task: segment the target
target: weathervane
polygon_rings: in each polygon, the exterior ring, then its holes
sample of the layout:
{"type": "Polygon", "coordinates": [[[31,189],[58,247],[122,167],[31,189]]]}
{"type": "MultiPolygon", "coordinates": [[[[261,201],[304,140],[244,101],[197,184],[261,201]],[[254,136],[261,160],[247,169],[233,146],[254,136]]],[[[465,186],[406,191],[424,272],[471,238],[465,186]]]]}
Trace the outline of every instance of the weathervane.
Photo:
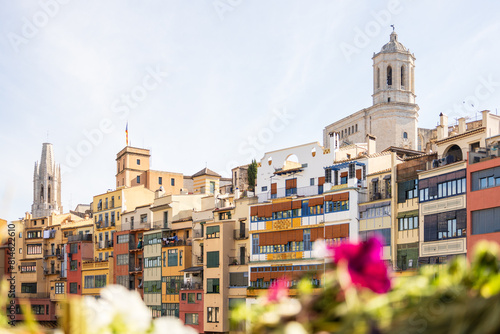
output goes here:
{"type": "Polygon", "coordinates": [[[391,26],[393,29],[393,33],[395,30],[395,25],[393,24],[391,26]]]}

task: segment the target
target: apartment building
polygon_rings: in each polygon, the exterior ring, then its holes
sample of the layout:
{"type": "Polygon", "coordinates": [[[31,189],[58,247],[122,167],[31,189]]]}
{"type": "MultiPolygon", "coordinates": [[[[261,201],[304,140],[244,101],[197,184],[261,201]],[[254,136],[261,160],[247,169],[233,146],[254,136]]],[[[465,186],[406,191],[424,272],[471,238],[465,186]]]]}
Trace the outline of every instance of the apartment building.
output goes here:
{"type": "MultiPolygon", "coordinates": [[[[467,239],[467,246],[468,250],[472,251],[474,247],[479,241],[484,240],[492,241],[500,243],[500,178],[500,167],[499,150],[499,135],[486,138],[486,147],[480,147],[473,152],[469,152],[467,162],[467,231],[469,231],[467,239]]],[[[472,256],[471,252],[468,252],[468,258],[472,256]]]]}

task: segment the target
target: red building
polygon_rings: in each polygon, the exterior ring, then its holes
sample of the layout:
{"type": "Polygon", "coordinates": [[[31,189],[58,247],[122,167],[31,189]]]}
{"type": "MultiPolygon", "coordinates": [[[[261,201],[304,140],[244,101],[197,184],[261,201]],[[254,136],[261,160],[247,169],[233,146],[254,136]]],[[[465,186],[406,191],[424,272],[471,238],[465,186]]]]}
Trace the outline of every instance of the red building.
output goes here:
{"type": "Polygon", "coordinates": [[[203,315],[203,295],[204,293],[201,284],[198,286],[192,286],[184,285],[180,292],[179,305],[179,319],[186,325],[192,327],[200,333],[204,333],[203,326],[204,322],[203,315]]]}
{"type": "Polygon", "coordinates": [[[68,254],[67,261],[67,294],[76,294],[81,295],[83,287],[82,280],[82,261],[90,261],[94,260],[93,256],[94,246],[92,238],[92,234],[79,234],[68,237],[68,243],[66,246],[66,251],[68,254]]]}
{"type": "Polygon", "coordinates": [[[499,148],[497,144],[485,149],[479,149],[478,152],[470,152],[467,167],[467,208],[467,230],[469,233],[467,240],[468,258],[472,257],[475,244],[482,240],[494,241],[500,244],[500,159],[497,159],[499,154],[499,148]]]}
{"type": "Polygon", "coordinates": [[[143,298],[143,246],[142,242],[143,238],[143,233],[149,229],[145,228],[136,229],[115,232],[114,249],[115,264],[114,271],[114,283],[122,285],[131,290],[137,290],[143,298]]]}

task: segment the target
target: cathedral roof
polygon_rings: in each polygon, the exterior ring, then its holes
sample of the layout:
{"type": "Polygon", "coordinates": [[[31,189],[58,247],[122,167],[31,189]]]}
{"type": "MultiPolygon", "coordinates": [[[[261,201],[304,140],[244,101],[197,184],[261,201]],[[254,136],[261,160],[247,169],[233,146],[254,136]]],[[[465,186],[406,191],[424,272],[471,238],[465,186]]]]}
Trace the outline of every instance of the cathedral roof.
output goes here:
{"type": "Polygon", "coordinates": [[[404,52],[408,52],[407,48],[397,40],[397,34],[393,31],[390,36],[390,41],[383,46],[380,52],[381,53],[385,53],[404,52]]]}

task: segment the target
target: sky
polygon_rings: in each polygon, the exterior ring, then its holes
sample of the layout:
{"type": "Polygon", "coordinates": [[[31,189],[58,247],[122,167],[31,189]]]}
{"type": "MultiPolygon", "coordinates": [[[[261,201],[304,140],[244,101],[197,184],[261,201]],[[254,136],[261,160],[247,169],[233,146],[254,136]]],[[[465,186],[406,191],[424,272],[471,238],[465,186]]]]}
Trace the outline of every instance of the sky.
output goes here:
{"type": "Polygon", "coordinates": [[[402,0],[389,1],[305,0],[170,0],[142,1],[58,0],[18,1],[0,0],[0,154],[0,218],[16,220],[32,209],[34,162],[40,160],[42,143],[49,142],[54,146],[55,158],[62,168],[62,203],[66,213],[80,203],[90,203],[93,196],[115,187],[116,155],[126,144],[125,129],[128,123],[130,145],[151,149],[151,169],[193,174],[206,166],[224,176],[229,176],[232,167],[261,159],[265,152],[322,140],[322,131],[325,126],[372,104],[372,57],[389,39],[393,23],[399,39],[416,57],[415,86],[419,110],[419,127],[434,128],[443,111],[453,124],[460,117],[480,118],[478,111],[488,109],[495,113],[500,106],[500,38],[499,1],[454,1],[402,0]]]}

